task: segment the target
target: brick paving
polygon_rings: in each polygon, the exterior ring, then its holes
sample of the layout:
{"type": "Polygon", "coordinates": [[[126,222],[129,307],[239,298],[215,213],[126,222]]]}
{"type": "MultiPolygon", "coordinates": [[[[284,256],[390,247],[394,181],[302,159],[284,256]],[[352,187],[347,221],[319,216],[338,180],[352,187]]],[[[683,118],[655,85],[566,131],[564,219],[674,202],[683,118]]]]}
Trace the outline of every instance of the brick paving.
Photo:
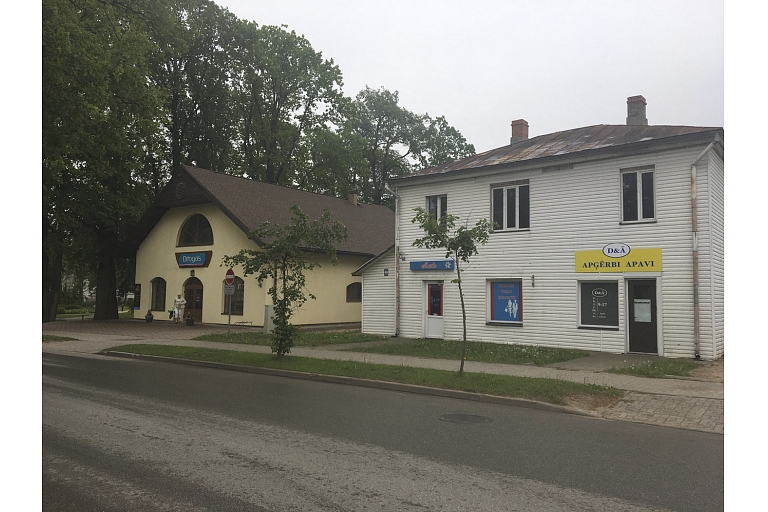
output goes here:
{"type": "Polygon", "coordinates": [[[718,399],[650,394],[627,391],[623,399],[616,404],[598,411],[602,418],[627,421],[724,434],[724,400],[718,399]]]}

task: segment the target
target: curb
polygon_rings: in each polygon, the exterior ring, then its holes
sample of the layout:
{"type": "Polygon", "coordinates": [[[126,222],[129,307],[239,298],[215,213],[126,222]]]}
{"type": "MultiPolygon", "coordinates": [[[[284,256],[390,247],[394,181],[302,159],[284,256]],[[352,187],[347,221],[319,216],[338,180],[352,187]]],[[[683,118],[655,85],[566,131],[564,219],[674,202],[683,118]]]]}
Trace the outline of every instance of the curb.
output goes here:
{"type": "Polygon", "coordinates": [[[267,375],[365,387],[467,400],[485,403],[521,407],[546,411],[563,413],[594,418],[603,418],[599,415],[567,407],[526,399],[506,397],[461,391],[451,390],[383,381],[293,371],[246,366],[224,363],[191,360],[168,357],[128,353],[107,350],[101,353],[109,356],[150,361],[171,363],[267,375]]]}

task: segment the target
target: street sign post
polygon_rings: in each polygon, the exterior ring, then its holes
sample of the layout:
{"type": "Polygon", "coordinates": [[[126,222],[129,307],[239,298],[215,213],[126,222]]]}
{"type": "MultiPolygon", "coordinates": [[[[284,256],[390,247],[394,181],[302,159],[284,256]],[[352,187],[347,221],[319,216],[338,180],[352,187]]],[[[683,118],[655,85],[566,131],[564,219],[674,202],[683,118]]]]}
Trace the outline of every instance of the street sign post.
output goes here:
{"type": "Polygon", "coordinates": [[[234,286],[235,275],[233,269],[229,268],[226,272],[225,277],[225,295],[228,296],[228,340],[230,336],[231,316],[232,298],[234,294],[235,284],[234,286]]]}

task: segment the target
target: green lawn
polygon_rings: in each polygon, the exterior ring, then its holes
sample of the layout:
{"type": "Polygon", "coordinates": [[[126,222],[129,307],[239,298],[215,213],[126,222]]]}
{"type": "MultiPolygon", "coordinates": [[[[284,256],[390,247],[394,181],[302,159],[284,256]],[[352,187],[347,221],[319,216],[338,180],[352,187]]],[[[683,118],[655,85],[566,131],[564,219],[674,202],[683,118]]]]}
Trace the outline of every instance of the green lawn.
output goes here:
{"type": "MultiPolygon", "coordinates": [[[[323,345],[357,343],[372,341],[383,341],[388,338],[382,336],[363,334],[358,331],[346,331],[336,332],[326,331],[300,331],[298,336],[293,346],[319,346],[323,345]]],[[[271,341],[270,336],[258,331],[233,332],[228,338],[228,334],[209,334],[198,336],[193,339],[197,340],[234,343],[252,345],[271,346],[271,341]]]]}
{"type": "Polygon", "coordinates": [[[109,351],[124,352],[230,364],[297,371],[301,372],[412,384],[436,388],[458,390],[500,396],[530,399],[555,404],[563,404],[567,396],[576,394],[593,396],[605,399],[617,399],[623,395],[622,391],[609,387],[569,382],[558,380],[494,375],[481,373],[465,373],[460,377],[457,372],[366,363],[315,359],[287,355],[280,359],[271,354],[259,354],[228,350],[156,345],[133,344],[113,348],[109,351]]]}
{"type": "Polygon", "coordinates": [[[667,376],[689,376],[690,371],[698,367],[701,363],[687,360],[675,359],[672,359],[632,365],[628,365],[623,367],[606,370],[611,373],[655,378],[667,376]]]}
{"type": "MultiPolygon", "coordinates": [[[[472,361],[509,364],[533,364],[539,366],[588,356],[587,352],[575,350],[504,344],[473,342],[467,342],[466,360],[472,361]]],[[[455,360],[459,361],[461,357],[462,342],[436,339],[420,339],[397,344],[345,349],[348,351],[363,352],[455,360]]]]}
{"type": "Polygon", "coordinates": [[[63,336],[53,335],[42,334],[42,342],[50,342],[65,341],[69,341],[76,340],[76,338],[67,337],[63,336]]]}
{"type": "MultiPolygon", "coordinates": [[[[94,313],[93,308],[88,310],[84,310],[81,312],[76,313],[72,313],[56,314],[56,320],[59,320],[71,318],[76,318],[93,319],[94,313]]],[[[124,311],[118,311],[118,318],[123,319],[133,319],[133,310],[126,310],[124,311]]]]}

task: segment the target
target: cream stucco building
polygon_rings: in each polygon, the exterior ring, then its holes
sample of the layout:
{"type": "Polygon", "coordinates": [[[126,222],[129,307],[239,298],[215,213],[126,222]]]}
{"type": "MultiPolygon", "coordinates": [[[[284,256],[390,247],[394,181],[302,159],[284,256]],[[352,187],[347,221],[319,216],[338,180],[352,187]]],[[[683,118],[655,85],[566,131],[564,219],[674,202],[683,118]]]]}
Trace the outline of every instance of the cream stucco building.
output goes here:
{"type": "MultiPolygon", "coordinates": [[[[346,200],[269,184],[188,166],[184,166],[162,191],[157,200],[141,220],[133,238],[133,245],[136,251],[135,318],[143,318],[149,309],[157,320],[169,321],[168,312],[179,293],[187,300],[184,315],[191,314],[197,322],[227,324],[230,314],[222,257],[236,255],[242,249],[258,249],[259,243],[247,234],[263,222],[284,225],[290,222],[290,206],[297,205],[313,219],[319,217],[326,207],[348,230],[348,239],[339,246],[336,265],[332,265],[326,255],[313,256],[322,265],[307,274],[306,287],[317,299],[307,301],[291,320],[297,325],[336,324],[358,324],[361,320],[361,278],[352,276],[353,271],[390,245],[394,234],[394,213],[386,207],[359,203],[353,194],[346,200]]],[[[245,277],[241,268],[236,268],[231,310],[233,322],[262,327],[271,299],[267,293],[268,283],[260,286],[254,276],[245,277]]]]}

